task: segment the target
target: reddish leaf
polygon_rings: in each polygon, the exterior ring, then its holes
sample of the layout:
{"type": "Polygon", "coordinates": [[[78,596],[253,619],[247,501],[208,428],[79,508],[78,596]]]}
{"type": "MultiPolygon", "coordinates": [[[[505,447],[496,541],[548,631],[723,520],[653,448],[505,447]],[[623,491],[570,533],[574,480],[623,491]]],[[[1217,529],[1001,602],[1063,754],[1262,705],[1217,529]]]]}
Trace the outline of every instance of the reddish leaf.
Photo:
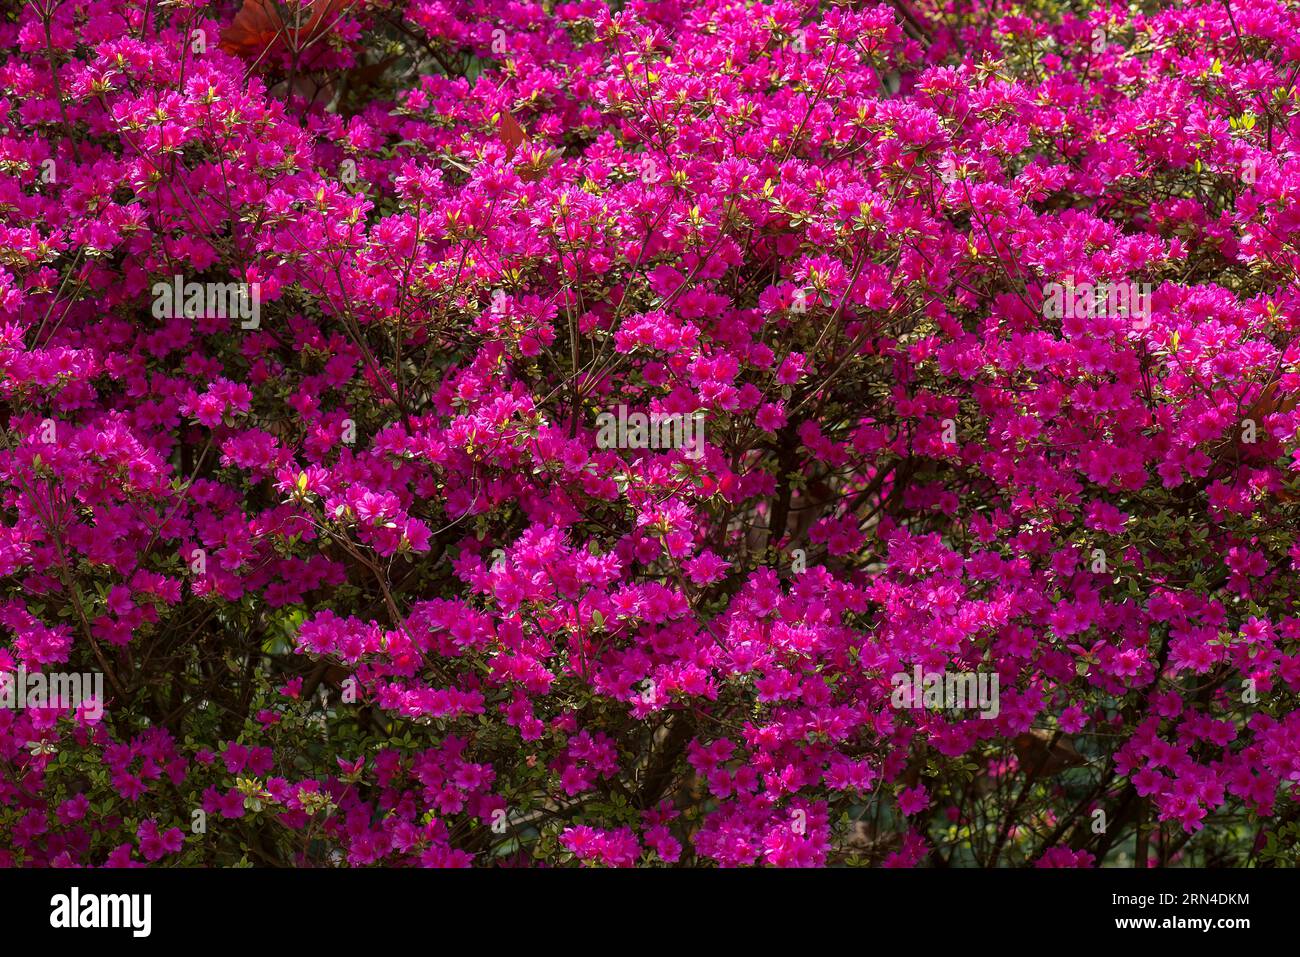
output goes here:
{"type": "Polygon", "coordinates": [[[505,144],[508,158],[512,158],[519,146],[525,143],[528,138],[524,129],[508,111],[501,114],[500,123],[500,139],[505,144]]]}
{"type": "Polygon", "coordinates": [[[230,53],[245,57],[255,58],[262,55],[266,49],[276,42],[284,31],[284,25],[272,0],[246,0],[231,24],[222,33],[220,48],[230,53]]]}
{"type": "Polygon", "coordinates": [[[320,0],[303,9],[307,15],[304,23],[302,13],[290,17],[287,24],[273,0],[244,0],[243,4],[230,25],[223,32],[220,44],[222,50],[255,60],[273,45],[282,44],[294,49],[299,49],[322,36],[337,24],[343,14],[354,4],[356,0],[320,0]]]}

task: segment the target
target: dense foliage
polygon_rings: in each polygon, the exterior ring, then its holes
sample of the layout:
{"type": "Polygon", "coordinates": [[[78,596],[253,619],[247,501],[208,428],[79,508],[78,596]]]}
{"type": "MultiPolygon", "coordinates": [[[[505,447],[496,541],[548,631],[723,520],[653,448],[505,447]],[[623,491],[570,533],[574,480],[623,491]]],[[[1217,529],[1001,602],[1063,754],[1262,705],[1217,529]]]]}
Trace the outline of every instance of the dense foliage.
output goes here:
{"type": "Polygon", "coordinates": [[[1294,864],[1300,823],[1300,275],[1300,7],[1292,0],[1200,0],[1171,4],[905,2],[322,0],[302,8],[263,0],[35,0],[6,8],[0,40],[0,671],[102,673],[104,701],[0,710],[0,862],[9,865],[971,865],[1294,864]],[[918,668],[998,676],[998,714],[894,706],[892,676],[918,668]],[[703,418],[700,450],[599,442],[598,417],[618,409],[703,418]],[[1051,285],[1150,283],[1149,310],[1045,308],[1051,285]],[[257,316],[159,302],[172,283],[244,284],[257,316]]]}

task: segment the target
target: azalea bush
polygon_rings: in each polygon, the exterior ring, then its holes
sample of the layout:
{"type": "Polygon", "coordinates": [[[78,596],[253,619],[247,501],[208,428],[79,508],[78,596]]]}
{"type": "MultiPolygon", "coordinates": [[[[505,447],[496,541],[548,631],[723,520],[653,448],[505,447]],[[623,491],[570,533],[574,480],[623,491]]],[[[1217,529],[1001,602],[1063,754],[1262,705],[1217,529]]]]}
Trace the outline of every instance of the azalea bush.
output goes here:
{"type": "Polygon", "coordinates": [[[1031,3],[456,0],[34,0],[6,8],[0,38],[0,672],[102,675],[102,698],[0,709],[0,862],[12,866],[1139,866],[1300,864],[1300,343],[1300,6],[1292,0],[1031,3]],[[899,674],[995,678],[996,706],[980,711],[897,695],[899,674]],[[698,442],[650,441],[645,422],[698,423],[698,442]],[[1120,309],[1087,292],[1110,283],[1147,290],[1120,309]]]}

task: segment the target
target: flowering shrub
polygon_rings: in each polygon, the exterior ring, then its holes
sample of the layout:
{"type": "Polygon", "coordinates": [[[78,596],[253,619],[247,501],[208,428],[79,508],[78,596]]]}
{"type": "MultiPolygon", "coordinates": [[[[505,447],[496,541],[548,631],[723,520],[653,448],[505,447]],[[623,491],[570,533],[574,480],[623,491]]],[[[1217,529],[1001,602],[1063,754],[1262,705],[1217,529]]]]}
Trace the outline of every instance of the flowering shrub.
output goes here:
{"type": "Polygon", "coordinates": [[[1022,6],[1014,16],[964,0],[849,5],[719,0],[524,3],[516,0],[244,0],[31,0],[0,27],[0,383],[5,429],[0,458],[0,672],[102,674],[103,697],[0,709],[0,861],[7,865],[1095,865],[1295,863],[1300,816],[1300,366],[1299,7],[1288,0],[1022,6]],[[899,692],[898,675],[978,675],[997,696],[980,712],[899,692]],[[1140,283],[1132,299],[1087,292],[1140,283]]]}

